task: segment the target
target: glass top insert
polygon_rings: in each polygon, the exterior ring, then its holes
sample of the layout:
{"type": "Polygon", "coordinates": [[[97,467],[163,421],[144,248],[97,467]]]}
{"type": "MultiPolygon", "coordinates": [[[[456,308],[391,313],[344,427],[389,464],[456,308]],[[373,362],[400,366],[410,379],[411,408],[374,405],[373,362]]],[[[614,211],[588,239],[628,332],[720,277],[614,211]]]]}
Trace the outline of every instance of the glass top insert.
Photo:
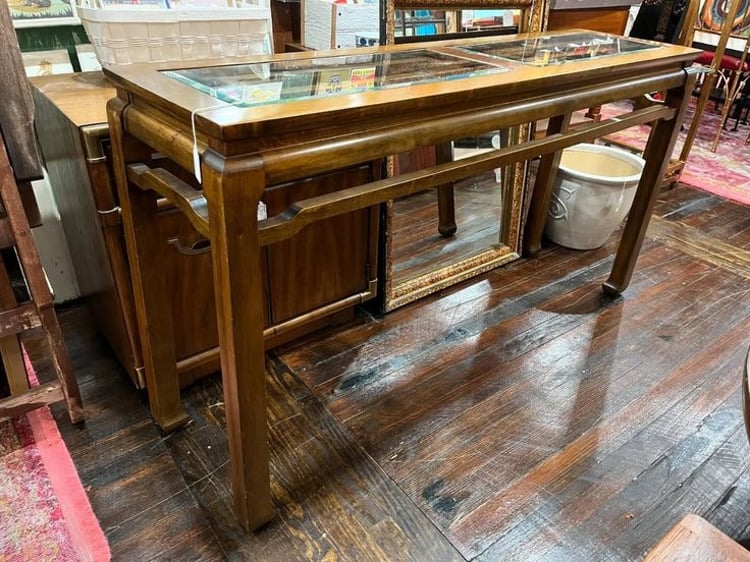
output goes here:
{"type": "Polygon", "coordinates": [[[657,48],[658,44],[594,32],[574,33],[557,36],[548,36],[504,42],[488,43],[461,48],[468,52],[479,53],[496,58],[536,65],[556,64],[584,59],[596,58],[657,48]]]}
{"type": "Polygon", "coordinates": [[[406,86],[417,83],[435,82],[507,71],[507,66],[474,61],[422,49],[392,53],[371,53],[359,55],[339,56],[211,67],[166,71],[161,71],[166,75],[225,102],[241,106],[247,106],[285,102],[323,96],[331,96],[406,86]]]}

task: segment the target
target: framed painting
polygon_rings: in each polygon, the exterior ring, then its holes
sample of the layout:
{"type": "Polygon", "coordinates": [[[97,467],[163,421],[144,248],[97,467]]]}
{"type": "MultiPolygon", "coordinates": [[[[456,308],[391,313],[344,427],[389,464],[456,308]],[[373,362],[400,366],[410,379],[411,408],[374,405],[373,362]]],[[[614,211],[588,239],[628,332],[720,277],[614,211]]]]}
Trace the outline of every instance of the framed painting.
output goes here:
{"type": "Polygon", "coordinates": [[[750,0],[702,0],[695,16],[694,24],[692,30],[692,40],[700,44],[717,47],[721,40],[724,23],[730,13],[733,13],[732,26],[728,33],[728,38],[725,44],[725,48],[736,53],[732,54],[738,58],[745,49],[747,42],[750,38],[750,0]]]}
{"type": "Polygon", "coordinates": [[[22,59],[27,76],[31,77],[70,73],[74,72],[72,64],[67,50],[63,49],[53,50],[29,52],[22,53],[22,59]]]}
{"type": "Polygon", "coordinates": [[[66,25],[75,25],[80,24],[80,20],[76,17],[74,0],[5,0],[8,4],[15,28],[66,25]]]}

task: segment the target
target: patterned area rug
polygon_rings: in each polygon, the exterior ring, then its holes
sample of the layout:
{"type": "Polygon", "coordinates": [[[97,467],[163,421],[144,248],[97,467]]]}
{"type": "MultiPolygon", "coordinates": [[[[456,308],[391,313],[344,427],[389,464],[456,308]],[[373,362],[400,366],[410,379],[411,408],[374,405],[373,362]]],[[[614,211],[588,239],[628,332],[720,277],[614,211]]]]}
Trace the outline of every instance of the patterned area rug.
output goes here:
{"type": "MultiPolygon", "coordinates": [[[[111,558],[107,541],[92,510],[75,468],[49,408],[43,407],[15,420],[0,423],[0,526],[0,562],[106,561],[111,558]]],[[[36,380],[27,358],[26,367],[36,380]]]]}
{"type": "MultiPolygon", "coordinates": [[[[710,152],[720,121],[720,109],[716,110],[710,102],[705,110],[680,181],[689,185],[750,206],[750,145],[745,145],[745,140],[750,132],[750,125],[741,123],[736,131],[732,131],[735,125],[735,120],[731,118],[721,136],[716,153],[710,152]]],[[[641,148],[645,145],[649,129],[646,125],[628,129],[610,136],[613,140],[641,148]]],[[[684,129],[681,133],[673,156],[679,157],[693,114],[693,105],[689,109],[684,129]]],[[[603,108],[602,113],[604,117],[618,113],[618,106],[614,105],[603,108]]]]}

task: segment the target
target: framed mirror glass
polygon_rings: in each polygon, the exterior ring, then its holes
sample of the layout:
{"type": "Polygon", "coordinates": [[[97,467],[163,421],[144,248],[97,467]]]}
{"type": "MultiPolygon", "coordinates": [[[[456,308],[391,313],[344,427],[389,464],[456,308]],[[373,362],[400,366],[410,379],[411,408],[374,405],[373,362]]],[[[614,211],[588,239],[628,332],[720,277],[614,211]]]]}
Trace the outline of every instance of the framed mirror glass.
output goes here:
{"type": "MultiPolygon", "coordinates": [[[[387,204],[384,218],[385,246],[385,311],[392,310],[434,292],[489,270],[519,257],[518,249],[525,168],[521,165],[487,172],[450,185],[400,198],[387,204]]],[[[451,158],[456,159],[495,149],[507,143],[508,131],[490,131],[483,135],[454,141],[450,146],[436,147],[438,162],[442,152],[449,151],[451,158]]],[[[429,146],[422,151],[394,156],[394,174],[421,168],[431,156],[429,146]]]]}
{"type": "Polygon", "coordinates": [[[466,9],[462,10],[450,9],[437,10],[433,9],[416,9],[412,10],[398,9],[394,11],[394,24],[393,28],[394,42],[399,43],[414,41],[421,41],[436,36],[442,39],[457,35],[463,36],[468,34],[485,35],[495,35],[516,33],[520,27],[521,11],[517,9],[500,9],[466,9]]]}
{"type": "MultiPolygon", "coordinates": [[[[523,163],[491,171],[448,186],[411,195],[387,203],[382,222],[385,235],[384,256],[384,310],[389,311],[444,288],[499,266],[519,257],[521,222],[527,166],[523,163]]],[[[403,43],[482,35],[501,35],[542,29],[544,18],[544,3],[524,0],[491,2],[472,0],[386,0],[386,43],[403,43]]],[[[528,138],[531,133],[531,124],[502,131],[488,131],[470,138],[457,139],[441,146],[428,146],[409,153],[394,155],[388,163],[389,174],[396,175],[507,146],[528,138]]]]}

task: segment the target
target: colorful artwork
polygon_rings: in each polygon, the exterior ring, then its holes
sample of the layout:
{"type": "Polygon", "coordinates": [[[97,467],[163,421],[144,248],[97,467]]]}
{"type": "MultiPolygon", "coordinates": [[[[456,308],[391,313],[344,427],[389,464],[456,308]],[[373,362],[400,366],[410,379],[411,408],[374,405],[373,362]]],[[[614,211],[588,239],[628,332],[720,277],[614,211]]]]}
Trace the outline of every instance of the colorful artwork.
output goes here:
{"type": "MultiPolygon", "coordinates": [[[[725,0],[706,0],[701,7],[700,16],[701,29],[716,32],[720,32],[729,10],[729,3],[725,0]]],[[[750,35],[750,0],[739,0],[739,5],[733,22],[732,33],[735,35],[746,36],[750,35]]]]}
{"type": "Polygon", "coordinates": [[[73,0],[7,0],[11,16],[15,27],[25,27],[59,25],[69,25],[80,24],[80,20],[76,17],[74,4],[73,0]]]}
{"type": "Polygon", "coordinates": [[[351,88],[354,90],[365,90],[374,88],[375,85],[376,67],[370,67],[368,68],[356,68],[351,71],[350,82],[351,88]]]}
{"type": "Polygon", "coordinates": [[[321,70],[318,75],[318,79],[316,91],[316,96],[322,96],[340,94],[350,90],[350,70],[346,68],[342,69],[331,69],[321,70]]]}
{"type": "Polygon", "coordinates": [[[282,81],[276,82],[261,82],[250,84],[241,84],[219,87],[215,89],[215,96],[219,99],[232,103],[247,105],[263,104],[279,100],[281,96],[282,81]]]}

